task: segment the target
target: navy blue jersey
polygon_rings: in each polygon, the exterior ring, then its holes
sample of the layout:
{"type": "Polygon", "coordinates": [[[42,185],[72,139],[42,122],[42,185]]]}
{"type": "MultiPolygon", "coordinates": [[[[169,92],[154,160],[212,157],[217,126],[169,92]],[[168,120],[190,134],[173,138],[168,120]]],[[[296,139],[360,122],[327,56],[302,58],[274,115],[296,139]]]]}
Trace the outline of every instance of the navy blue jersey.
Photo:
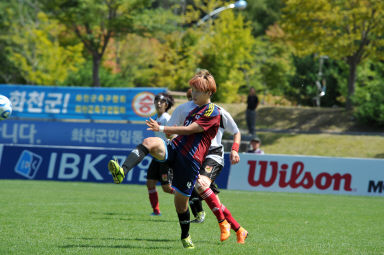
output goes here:
{"type": "Polygon", "coordinates": [[[191,160],[195,160],[201,165],[207,154],[212,140],[216,135],[218,131],[220,124],[220,112],[218,107],[214,103],[210,103],[199,107],[197,107],[191,111],[185,119],[184,126],[187,126],[194,122],[195,122],[205,130],[199,133],[195,133],[190,135],[178,135],[172,142],[179,152],[185,157],[191,160]]]}

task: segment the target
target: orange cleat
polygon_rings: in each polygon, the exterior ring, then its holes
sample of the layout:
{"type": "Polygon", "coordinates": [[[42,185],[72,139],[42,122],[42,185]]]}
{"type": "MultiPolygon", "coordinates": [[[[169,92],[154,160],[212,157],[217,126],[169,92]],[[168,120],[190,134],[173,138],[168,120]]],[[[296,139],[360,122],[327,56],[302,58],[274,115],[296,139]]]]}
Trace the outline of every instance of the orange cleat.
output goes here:
{"type": "Polygon", "coordinates": [[[219,223],[221,234],[220,239],[222,242],[228,239],[230,235],[231,226],[230,225],[227,221],[228,220],[224,220],[224,221],[219,223]]]}
{"type": "Polygon", "coordinates": [[[237,237],[237,243],[244,244],[245,242],[246,237],[247,239],[248,233],[243,227],[242,227],[240,227],[236,233],[237,237]]]}

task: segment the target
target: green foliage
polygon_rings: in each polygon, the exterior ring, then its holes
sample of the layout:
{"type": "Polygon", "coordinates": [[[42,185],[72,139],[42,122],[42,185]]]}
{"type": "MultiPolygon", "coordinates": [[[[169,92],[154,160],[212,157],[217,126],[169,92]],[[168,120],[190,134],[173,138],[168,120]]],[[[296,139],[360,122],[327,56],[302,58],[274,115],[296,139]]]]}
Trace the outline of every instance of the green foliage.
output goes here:
{"type": "MultiPolygon", "coordinates": [[[[254,42],[249,25],[245,24],[241,15],[235,16],[233,10],[226,10],[213,20],[210,20],[200,26],[196,26],[190,27],[181,32],[177,31],[162,36],[159,40],[162,44],[158,49],[162,50],[159,55],[153,54],[155,57],[152,62],[153,66],[153,72],[148,71],[147,74],[153,75],[149,83],[175,90],[185,90],[189,87],[188,82],[198,68],[205,68],[211,71],[215,78],[218,86],[218,91],[215,99],[222,101],[233,101],[238,100],[237,92],[239,87],[246,84],[244,76],[244,70],[249,69],[252,61],[251,52],[254,42]]],[[[186,12],[182,17],[183,22],[188,24],[197,22],[198,18],[223,5],[223,1],[210,1],[203,0],[196,1],[186,7],[186,12]]]]}
{"type": "Polygon", "coordinates": [[[384,74],[383,70],[384,68],[384,62],[369,62],[362,67],[364,69],[359,77],[357,82],[358,84],[354,98],[355,106],[355,116],[362,122],[378,126],[384,127],[384,84],[383,86],[384,74]]]}
{"type": "MultiPolygon", "coordinates": [[[[313,98],[318,92],[316,85],[316,80],[320,78],[318,76],[319,68],[319,56],[310,55],[303,57],[293,56],[293,64],[297,70],[290,80],[290,89],[285,91],[284,95],[285,95],[292,101],[300,105],[313,106],[314,104],[313,98]]],[[[322,80],[320,81],[326,85],[325,95],[321,99],[321,106],[325,107],[340,106],[345,104],[345,98],[340,95],[347,95],[347,78],[348,68],[344,62],[331,59],[325,59],[322,68],[322,80]]]]}
{"type": "Polygon", "coordinates": [[[157,9],[146,9],[141,13],[137,15],[133,21],[135,30],[138,34],[151,36],[152,37],[158,37],[164,34],[171,33],[180,28],[176,26],[181,22],[180,16],[175,15],[171,10],[163,9],[159,8],[157,9]]]}
{"type": "MultiPolygon", "coordinates": [[[[318,56],[327,54],[330,58],[324,62],[323,74],[327,88],[326,95],[321,98],[321,106],[347,105],[354,90],[354,69],[367,58],[370,63],[377,63],[383,56],[384,40],[383,33],[384,1],[370,0],[335,0],[249,0],[246,10],[228,9],[199,26],[195,26],[201,18],[217,8],[228,5],[229,1],[219,0],[163,0],[21,0],[17,1],[0,1],[0,54],[0,83],[30,83],[67,85],[136,86],[167,87],[172,90],[186,91],[188,82],[198,68],[206,68],[212,72],[217,82],[218,92],[213,100],[223,102],[239,102],[251,86],[270,95],[287,98],[300,105],[313,105],[312,99],[316,93],[315,82],[318,78],[318,56]],[[84,63],[81,53],[89,62],[84,63]]],[[[354,100],[358,107],[356,115],[360,119],[381,119],[376,111],[380,108],[380,98],[370,94],[375,90],[380,91],[379,74],[366,67],[357,69],[357,96],[354,100]],[[362,102],[369,97],[369,102],[362,102]]]]}
{"type": "Polygon", "coordinates": [[[83,45],[79,44],[65,47],[61,46],[58,38],[59,34],[63,31],[63,27],[58,24],[56,20],[50,20],[43,12],[37,13],[36,23],[27,24],[21,28],[21,24],[16,22],[11,25],[10,35],[8,35],[8,39],[12,42],[12,46],[6,48],[9,60],[18,68],[27,83],[31,84],[48,85],[56,85],[65,80],[69,72],[76,71],[76,65],[80,64],[84,61],[81,54],[83,45]]]}
{"type": "Polygon", "coordinates": [[[378,51],[378,47],[384,46],[384,38],[381,37],[384,25],[381,21],[384,16],[384,2],[373,0],[339,0],[335,1],[321,0],[286,0],[286,5],[283,11],[282,27],[287,34],[287,38],[295,47],[297,55],[306,55],[316,53],[323,55],[327,55],[334,59],[341,59],[359,54],[361,58],[378,54],[384,56],[382,52],[378,51]]]}
{"type": "Polygon", "coordinates": [[[143,1],[117,0],[103,1],[105,0],[41,0],[44,4],[45,10],[57,19],[76,35],[92,58],[92,70],[93,86],[100,86],[99,70],[101,61],[112,35],[117,37],[128,33],[134,31],[133,22],[133,17],[150,4],[150,0],[143,1]]]}
{"type": "Polygon", "coordinates": [[[199,66],[199,61],[202,55],[202,50],[200,47],[200,39],[202,35],[201,31],[192,29],[188,29],[184,32],[179,33],[177,32],[173,33],[166,36],[161,57],[154,67],[156,82],[160,87],[167,87],[172,90],[186,91],[189,87],[188,82],[199,66]]]}
{"type": "Polygon", "coordinates": [[[283,15],[281,23],[283,28],[286,33],[286,38],[293,46],[297,55],[302,56],[313,54],[326,55],[335,60],[344,60],[350,67],[348,82],[347,107],[352,107],[351,100],[355,90],[355,71],[358,65],[364,60],[368,58],[384,58],[384,54],[381,48],[384,46],[384,36],[383,38],[384,24],[382,21],[384,17],[384,1],[370,0],[339,0],[335,1],[321,0],[286,0],[286,5],[283,11],[283,15]]]}
{"type": "Polygon", "coordinates": [[[264,36],[264,37],[257,37],[257,43],[254,48],[254,70],[257,70],[257,79],[253,79],[251,84],[258,84],[270,93],[277,95],[286,95],[293,89],[289,82],[289,78],[293,75],[295,71],[292,61],[291,50],[279,41],[277,40],[272,40],[264,36]]]}
{"type": "MultiPolygon", "coordinates": [[[[88,78],[92,76],[92,61],[88,61],[78,66],[78,72],[71,72],[69,76],[65,80],[60,83],[60,85],[67,86],[82,86],[93,87],[92,79],[88,78]]],[[[102,66],[99,73],[100,75],[100,83],[105,87],[130,87],[133,85],[118,74],[112,73],[110,69],[102,66]]]]}
{"type": "Polygon", "coordinates": [[[69,72],[76,70],[75,64],[82,62],[81,52],[82,48],[81,45],[62,45],[59,38],[63,28],[57,21],[48,19],[44,13],[40,11],[40,6],[37,0],[23,0],[21,1],[0,2],[1,22],[0,27],[3,31],[0,35],[0,45],[2,46],[1,57],[1,66],[0,70],[1,78],[8,83],[56,84],[65,79],[69,72]]]}
{"type": "MultiPolygon", "coordinates": [[[[25,81],[18,70],[17,66],[16,66],[9,60],[7,52],[4,50],[0,50],[0,83],[6,83],[21,84],[25,83],[25,81]]],[[[12,44],[8,38],[9,33],[11,24],[12,24],[13,14],[11,11],[11,6],[15,3],[4,1],[0,1],[0,49],[4,49],[8,47],[12,47],[12,44]]]]}
{"type": "Polygon", "coordinates": [[[251,22],[252,30],[253,35],[256,37],[265,35],[265,33],[268,29],[268,27],[274,24],[280,20],[281,10],[283,6],[284,0],[247,0],[247,7],[242,11],[247,21],[251,22]]]}
{"type": "Polygon", "coordinates": [[[152,87],[157,86],[155,68],[154,68],[159,62],[162,55],[163,47],[159,41],[154,38],[149,38],[143,37],[133,34],[128,34],[125,38],[118,42],[119,46],[118,54],[119,58],[119,73],[126,82],[128,84],[138,87],[152,87]]]}
{"type": "Polygon", "coordinates": [[[206,30],[201,41],[201,46],[203,53],[199,67],[210,70],[214,76],[217,84],[218,90],[215,98],[222,102],[236,102],[239,98],[237,92],[241,86],[246,84],[243,70],[247,70],[252,60],[251,51],[255,42],[251,34],[251,30],[248,24],[245,24],[241,13],[236,16],[231,10],[221,14],[220,18],[215,21],[213,25],[208,24],[204,24],[206,30]]]}

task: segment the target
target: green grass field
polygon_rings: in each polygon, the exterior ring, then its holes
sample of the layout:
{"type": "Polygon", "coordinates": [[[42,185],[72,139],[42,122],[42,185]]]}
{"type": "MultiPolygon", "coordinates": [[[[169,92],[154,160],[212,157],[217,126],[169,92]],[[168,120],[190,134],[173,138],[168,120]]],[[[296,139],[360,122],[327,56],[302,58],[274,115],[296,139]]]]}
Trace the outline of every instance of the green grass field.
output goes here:
{"type": "Polygon", "coordinates": [[[160,192],[160,205],[163,215],[159,217],[148,216],[151,211],[145,186],[86,183],[31,181],[20,181],[0,180],[0,254],[192,254],[345,254],[384,254],[384,197],[367,197],[282,193],[233,191],[223,190],[220,196],[223,203],[231,210],[233,215],[250,233],[245,245],[237,245],[235,233],[224,243],[219,242],[219,229],[212,213],[207,210],[207,220],[202,224],[192,224],[190,232],[196,247],[196,250],[184,250],[179,240],[180,231],[171,195],[160,192]]]}

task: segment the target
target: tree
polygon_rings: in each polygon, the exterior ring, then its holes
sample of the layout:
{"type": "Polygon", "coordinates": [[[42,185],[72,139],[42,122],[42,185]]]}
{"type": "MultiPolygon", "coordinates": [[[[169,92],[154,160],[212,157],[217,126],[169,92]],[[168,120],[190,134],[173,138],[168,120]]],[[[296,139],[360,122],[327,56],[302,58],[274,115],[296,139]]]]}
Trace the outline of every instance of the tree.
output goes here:
{"type": "Polygon", "coordinates": [[[92,71],[93,86],[100,86],[99,70],[102,59],[109,42],[112,37],[128,33],[134,31],[133,22],[133,17],[150,3],[150,0],[62,0],[40,0],[44,3],[45,10],[76,34],[83,44],[85,49],[89,52],[92,57],[93,66],[92,71]]]}
{"type": "Polygon", "coordinates": [[[257,37],[258,36],[264,35],[268,28],[270,26],[278,22],[281,16],[281,8],[282,10],[284,0],[247,0],[247,7],[242,11],[247,21],[251,22],[252,30],[253,35],[257,37]]]}
{"type": "MultiPolygon", "coordinates": [[[[142,61],[139,65],[146,70],[148,77],[146,80],[148,84],[155,86],[167,87],[174,90],[187,90],[188,86],[188,81],[199,68],[205,68],[212,72],[217,82],[218,88],[218,92],[216,96],[216,100],[225,101],[234,101],[238,99],[238,87],[247,84],[244,75],[244,70],[248,70],[253,60],[251,54],[254,42],[249,25],[245,23],[241,15],[235,15],[235,11],[227,10],[219,15],[215,18],[208,21],[200,26],[195,26],[199,19],[211,11],[228,3],[221,1],[196,0],[182,8],[186,11],[181,13],[181,24],[175,30],[156,38],[157,42],[151,42],[153,52],[150,57],[147,53],[151,51],[146,46],[148,42],[143,42],[144,53],[135,53],[146,59],[151,59],[151,69],[145,68],[142,61]]],[[[138,63],[137,59],[134,63],[138,63]]]]}
{"type": "Polygon", "coordinates": [[[82,48],[81,44],[65,47],[61,45],[58,38],[63,29],[55,20],[50,20],[45,14],[40,11],[37,1],[26,0],[13,3],[13,5],[6,6],[7,19],[10,21],[7,36],[8,43],[5,49],[7,53],[7,58],[18,70],[27,83],[31,84],[50,85],[57,85],[66,78],[69,72],[76,70],[76,65],[84,61],[81,54],[82,48]]]}
{"type": "Polygon", "coordinates": [[[384,57],[384,53],[382,49],[384,46],[384,39],[383,35],[384,27],[384,1],[370,0],[286,0],[286,5],[283,11],[283,15],[281,25],[286,35],[286,39],[294,46],[296,55],[303,56],[310,54],[326,55],[336,60],[343,60],[349,65],[348,89],[346,105],[347,109],[352,109],[352,100],[355,90],[355,84],[357,68],[360,63],[368,58],[384,57]]]}
{"type": "Polygon", "coordinates": [[[15,14],[13,6],[17,5],[13,2],[4,1],[0,1],[0,50],[0,67],[0,83],[6,83],[21,84],[26,82],[21,75],[17,67],[10,61],[8,57],[9,55],[5,49],[12,46],[12,41],[11,43],[8,36],[11,32],[11,27],[15,22],[15,14]]]}
{"type": "Polygon", "coordinates": [[[364,69],[361,73],[360,71],[356,81],[359,85],[356,90],[356,92],[353,99],[356,105],[355,109],[354,114],[357,119],[370,125],[371,126],[384,127],[384,88],[383,84],[384,76],[384,61],[368,61],[359,68],[364,69]]]}

